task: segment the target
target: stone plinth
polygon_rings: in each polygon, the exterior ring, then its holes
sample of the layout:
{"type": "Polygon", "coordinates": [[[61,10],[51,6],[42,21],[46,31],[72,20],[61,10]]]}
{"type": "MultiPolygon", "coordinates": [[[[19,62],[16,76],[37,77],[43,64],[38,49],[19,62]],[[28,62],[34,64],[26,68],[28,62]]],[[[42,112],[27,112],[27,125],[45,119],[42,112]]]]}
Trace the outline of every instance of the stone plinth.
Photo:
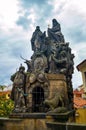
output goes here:
{"type": "Polygon", "coordinates": [[[52,117],[55,122],[74,122],[74,117],[75,111],[73,110],[71,111],[70,111],[63,113],[50,113],[45,115],[49,116],[48,115],[52,117]]]}
{"type": "Polygon", "coordinates": [[[74,123],[75,122],[71,123],[63,123],[59,122],[61,123],[57,122],[48,122],[47,125],[48,129],[46,130],[86,130],[86,124],[74,123]]]}
{"type": "Polygon", "coordinates": [[[61,74],[47,74],[48,79],[50,83],[49,91],[50,93],[49,98],[52,98],[54,94],[56,92],[56,88],[60,93],[64,93],[64,95],[67,95],[67,88],[66,79],[65,75],[61,74]]]}
{"type": "Polygon", "coordinates": [[[51,129],[52,130],[54,130],[54,127],[54,123],[55,124],[55,127],[55,128],[59,126],[62,123],[60,122],[66,123],[67,121],[67,124],[72,116],[73,118],[73,112],[66,112],[68,113],[54,114],[56,113],[51,114],[43,113],[15,113],[11,115],[10,114],[10,118],[0,118],[0,130],[49,130],[51,126],[51,128],[53,128],[53,129],[51,129]],[[57,123],[56,125],[55,123],[58,122],[57,123]]]}
{"type": "Polygon", "coordinates": [[[51,121],[52,123],[53,119],[54,118],[50,118],[52,117],[50,116],[46,118],[46,114],[44,113],[13,113],[15,114],[11,114],[10,117],[11,118],[0,118],[0,130],[48,130],[47,127],[46,123],[47,121],[51,121]]]}

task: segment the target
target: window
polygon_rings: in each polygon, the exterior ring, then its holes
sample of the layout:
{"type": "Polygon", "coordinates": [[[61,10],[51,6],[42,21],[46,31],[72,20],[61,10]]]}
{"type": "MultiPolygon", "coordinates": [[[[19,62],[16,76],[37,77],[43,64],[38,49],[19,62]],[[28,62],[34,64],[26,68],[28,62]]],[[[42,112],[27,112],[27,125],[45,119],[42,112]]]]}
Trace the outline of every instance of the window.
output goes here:
{"type": "Polygon", "coordinates": [[[43,112],[43,108],[44,110],[43,106],[44,96],[44,92],[43,88],[38,86],[39,87],[35,87],[32,92],[32,111],[35,112],[43,112]]]}

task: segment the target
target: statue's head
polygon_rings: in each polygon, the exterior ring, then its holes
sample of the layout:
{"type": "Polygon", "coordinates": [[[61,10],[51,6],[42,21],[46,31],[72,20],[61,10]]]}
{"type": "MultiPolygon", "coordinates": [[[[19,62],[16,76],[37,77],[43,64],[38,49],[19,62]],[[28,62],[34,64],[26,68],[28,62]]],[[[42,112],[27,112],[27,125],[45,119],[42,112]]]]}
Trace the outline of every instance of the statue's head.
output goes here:
{"type": "Polygon", "coordinates": [[[36,26],[36,30],[40,30],[40,27],[38,26],[36,26]]]}
{"type": "Polygon", "coordinates": [[[53,19],[52,21],[53,27],[57,25],[58,24],[59,24],[56,19],[53,19]]]}
{"type": "Polygon", "coordinates": [[[22,63],[19,68],[20,73],[21,72],[24,72],[25,71],[25,67],[23,65],[22,67],[22,63]]]}

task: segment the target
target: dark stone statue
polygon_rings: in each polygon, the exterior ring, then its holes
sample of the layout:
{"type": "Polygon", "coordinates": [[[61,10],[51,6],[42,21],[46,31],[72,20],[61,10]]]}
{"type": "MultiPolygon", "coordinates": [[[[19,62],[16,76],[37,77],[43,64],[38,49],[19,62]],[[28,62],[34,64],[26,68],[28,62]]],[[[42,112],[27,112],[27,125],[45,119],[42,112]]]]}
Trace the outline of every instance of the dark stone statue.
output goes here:
{"type": "Polygon", "coordinates": [[[38,54],[40,55],[35,55],[37,56],[32,59],[33,63],[33,69],[35,72],[38,71],[45,72],[48,66],[47,65],[47,60],[46,56],[42,55],[44,54],[38,54]]]}
{"type": "Polygon", "coordinates": [[[49,73],[61,73],[66,74],[67,70],[67,56],[66,52],[63,48],[62,49],[63,45],[59,45],[56,49],[57,50],[51,50],[51,53],[49,59],[49,67],[50,65],[49,69],[49,73]]]}
{"type": "Polygon", "coordinates": [[[71,49],[69,46],[69,45],[70,44],[65,42],[63,34],[61,33],[61,29],[60,25],[56,19],[53,19],[52,22],[52,28],[48,28],[48,36],[46,36],[46,32],[42,33],[39,26],[38,25],[32,35],[31,42],[32,49],[33,51],[33,55],[32,55],[30,60],[22,58],[27,65],[27,72],[25,72],[25,68],[22,66],[20,66],[19,71],[17,71],[13,76],[12,74],[11,79],[13,82],[13,86],[11,94],[11,99],[14,100],[14,104],[15,104],[14,108],[14,112],[59,112],[70,110],[74,109],[73,108],[73,94],[72,79],[72,75],[74,71],[74,54],[72,54],[71,49]],[[48,73],[48,75],[55,75],[60,74],[64,75],[65,78],[66,76],[66,83],[67,85],[65,89],[64,90],[64,85],[62,86],[57,86],[55,87],[59,87],[55,92],[52,98],[50,100],[49,97],[49,92],[51,91],[49,87],[50,84],[51,86],[51,80],[49,84],[49,81],[46,73],[48,73]]]}
{"type": "Polygon", "coordinates": [[[49,108],[48,112],[51,113],[55,112],[56,114],[60,109],[60,113],[62,111],[66,112],[64,111],[67,111],[68,105],[68,101],[67,88],[63,86],[59,86],[61,87],[54,88],[53,91],[52,97],[45,100],[44,102],[45,106],[47,106],[49,108]]]}
{"type": "Polygon", "coordinates": [[[57,55],[56,51],[53,51],[53,49],[49,58],[49,73],[56,73],[57,71],[57,63],[56,65],[57,59],[57,55]]]}
{"type": "Polygon", "coordinates": [[[53,41],[51,42],[56,42],[60,43],[63,42],[64,44],[64,37],[61,32],[61,28],[59,23],[58,23],[56,19],[53,19],[52,22],[52,28],[48,28],[48,37],[53,41]]]}
{"type": "Polygon", "coordinates": [[[31,40],[32,50],[35,51],[36,50],[36,46],[40,46],[39,45],[35,45],[36,43],[36,39],[39,37],[41,37],[42,33],[40,30],[40,27],[38,25],[33,33],[31,40]]]}
{"type": "Polygon", "coordinates": [[[33,33],[31,40],[32,49],[35,53],[37,51],[41,51],[45,50],[45,41],[46,33],[44,32],[43,34],[40,30],[40,28],[41,27],[37,26],[35,31],[33,33]]]}
{"type": "Polygon", "coordinates": [[[25,112],[25,100],[24,96],[25,88],[25,80],[26,76],[24,70],[26,69],[22,66],[20,66],[19,71],[17,71],[13,76],[12,74],[11,79],[13,82],[13,86],[11,94],[11,99],[13,100],[15,104],[13,105],[15,105],[14,112],[25,112]]]}

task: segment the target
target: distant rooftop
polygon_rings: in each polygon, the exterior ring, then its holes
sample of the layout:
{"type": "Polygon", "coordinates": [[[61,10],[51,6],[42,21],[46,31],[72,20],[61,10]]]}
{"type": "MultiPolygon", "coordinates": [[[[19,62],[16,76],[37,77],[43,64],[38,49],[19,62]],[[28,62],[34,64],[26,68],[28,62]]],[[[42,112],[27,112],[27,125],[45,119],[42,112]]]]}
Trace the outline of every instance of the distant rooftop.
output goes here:
{"type": "Polygon", "coordinates": [[[78,65],[77,65],[76,69],[77,67],[78,71],[80,71],[82,67],[86,65],[86,59],[84,60],[78,65]]]}
{"type": "Polygon", "coordinates": [[[79,98],[75,97],[74,98],[74,107],[77,108],[82,108],[86,106],[86,100],[80,97],[79,98]]]}

